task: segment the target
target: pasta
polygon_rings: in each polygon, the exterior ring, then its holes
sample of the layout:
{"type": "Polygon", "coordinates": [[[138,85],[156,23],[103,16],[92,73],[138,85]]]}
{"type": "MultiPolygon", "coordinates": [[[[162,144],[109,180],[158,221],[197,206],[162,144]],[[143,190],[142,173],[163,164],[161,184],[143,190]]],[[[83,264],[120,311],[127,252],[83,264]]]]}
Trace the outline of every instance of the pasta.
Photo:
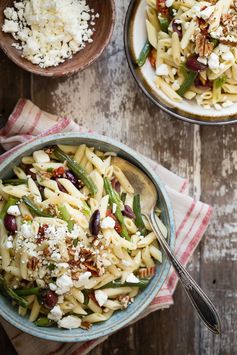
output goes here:
{"type": "Polygon", "coordinates": [[[237,100],[237,66],[236,62],[237,28],[236,22],[237,14],[236,3],[232,0],[216,0],[209,2],[197,0],[177,0],[169,1],[161,0],[157,1],[147,0],[146,19],[147,41],[142,50],[137,62],[140,67],[145,63],[147,56],[155,72],[155,85],[171,100],[178,103],[184,100],[193,100],[199,105],[206,109],[215,108],[216,110],[233,105],[237,100]]]}
{"type": "MultiPolygon", "coordinates": [[[[76,326],[88,329],[93,323],[105,321],[111,317],[114,311],[126,309],[149,282],[155,271],[155,262],[162,262],[162,256],[159,245],[148,221],[144,218],[144,228],[136,222],[137,218],[142,219],[139,195],[135,195],[134,189],[121,169],[117,166],[112,164],[111,153],[98,152],[84,145],[76,146],[67,146],[61,145],[35,151],[32,156],[23,157],[21,167],[13,167],[13,180],[0,180],[0,193],[1,197],[0,208],[0,291],[7,288],[14,304],[18,304],[18,313],[23,316],[28,315],[29,320],[39,326],[56,326],[70,329],[76,326]],[[141,272],[148,276],[142,278],[141,272]],[[121,198],[124,193],[126,198],[121,198]]],[[[159,220],[163,233],[167,234],[165,225],[159,220]]],[[[149,14],[153,19],[154,11],[149,14]]]]}

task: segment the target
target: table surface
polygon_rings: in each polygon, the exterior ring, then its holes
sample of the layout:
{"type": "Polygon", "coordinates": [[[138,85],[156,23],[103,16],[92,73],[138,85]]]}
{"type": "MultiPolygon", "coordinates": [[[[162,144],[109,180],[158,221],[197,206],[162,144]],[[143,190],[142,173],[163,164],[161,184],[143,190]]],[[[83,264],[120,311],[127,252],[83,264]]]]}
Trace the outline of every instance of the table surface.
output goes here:
{"type": "MultiPolygon", "coordinates": [[[[188,268],[191,273],[215,303],[221,315],[223,330],[222,336],[213,336],[200,322],[179,284],[174,296],[175,304],[169,310],[159,311],[129,327],[114,334],[105,342],[92,351],[91,355],[107,354],[126,355],[140,354],[173,355],[222,354],[230,355],[237,354],[237,339],[236,335],[237,323],[237,203],[237,149],[236,145],[237,125],[218,127],[202,127],[180,122],[156,108],[140,91],[136,85],[126,63],[123,45],[123,22],[129,0],[116,1],[117,13],[116,26],[111,43],[100,59],[85,71],[69,78],[56,80],[33,76],[19,69],[0,52],[0,119],[3,124],[19,98],[29,98],[41,108],[50,112],[71,117],[84,127],[115,138],[151,158],[156,160],[175,173],[190,179],[190,193],[213,206],[214,212],[211,223],[188,268]]],[[[4,331],[0,328],[0,353],[10,355],[15,353],[4,331]]]]}

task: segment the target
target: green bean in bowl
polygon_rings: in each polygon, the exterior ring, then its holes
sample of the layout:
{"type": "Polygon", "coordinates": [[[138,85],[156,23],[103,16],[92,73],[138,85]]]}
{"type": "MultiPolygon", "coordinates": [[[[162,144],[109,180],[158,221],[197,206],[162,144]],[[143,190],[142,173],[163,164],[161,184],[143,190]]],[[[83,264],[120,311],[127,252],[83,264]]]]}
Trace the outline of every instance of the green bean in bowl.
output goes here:
{"type": "Polygon", "coordinates": [[[156,263],[162,263],[162,255],[156,237],[142,212],[140,196],[136,194],[128,179],[120,168],[114,165],[112,157],[115,153],[101,151],[93,147],[82,144],[77,146],[61,145],[48,146],[34,151],[32,155],[22,157],[19,165],[13,167],[11,178],[0,180],[0,257],[0,292],[10,300],[21,316],[25,316],[38,327],[47,327],[52,326],[68,329],[78,328],[89,329],[94,323],[107,321],[115,311],[125,310],[148,285],[156,272],[156,263]]]}

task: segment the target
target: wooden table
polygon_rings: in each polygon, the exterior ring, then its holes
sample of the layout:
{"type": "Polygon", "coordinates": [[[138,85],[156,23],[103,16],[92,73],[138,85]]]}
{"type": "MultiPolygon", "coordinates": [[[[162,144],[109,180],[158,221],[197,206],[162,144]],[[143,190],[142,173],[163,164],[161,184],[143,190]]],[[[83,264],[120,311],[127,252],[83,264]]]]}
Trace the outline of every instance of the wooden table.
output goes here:
{"type": "MultiPolygon", "coordinates": [[[[117,1],[117,21],[115,31],[110,45],[100,59],[88,69],[70,78],[56,80],[32,76],[18,68],[0,52],[0,114],[2,125],[20,97],[29,98],[43,109],[62,115],[67,115],[73,118],[82,126],[110,136],[121,141],[149,157],[156,160],[176,173],[189,178],[191,187],[190,193],[210,204],[214,207],[214,215],[205,236],[189,266],[189,270],[215,303],[222,318],[223,334],[219,337],[215,337],[200,323],[184,293],[179,284],[174,299],[176,304],[168,310],[159,311],[110,337],[111,338],[90,353],[94,354],[134,355],[140,354],[155,355],[195,355],[200,354],[211,355],[215,354],[232,355],[237,354],[237,205],[237,148],[236,143],[237,125],[221,127],[200,127],[178,121],[158,109],[140,92],[131,75],[126,62],[123,45],[123,28],[124,16],[129,0],[117,1]]],[[[2,328],[0,334],[0,355],[11,355],[15,353],[2,328]]]]}

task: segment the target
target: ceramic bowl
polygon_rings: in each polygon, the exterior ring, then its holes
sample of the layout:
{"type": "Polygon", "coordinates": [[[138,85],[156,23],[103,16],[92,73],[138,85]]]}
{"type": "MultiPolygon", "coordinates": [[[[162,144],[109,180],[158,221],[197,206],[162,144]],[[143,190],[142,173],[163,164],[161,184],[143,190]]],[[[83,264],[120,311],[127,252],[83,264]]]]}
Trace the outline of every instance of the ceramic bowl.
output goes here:
{"type": "Polygon", "coordinates": [[[145,22],[146,4],[146,0],[131,0],[127,11],[124,29],[124,41],[127,60],[131,71],[139,87],[152,102],[160,108],[175,117],[184,121],[198,124],[209,125],[218,125],[229,124],[237,122],[237,103],[227,108],[222,108],[219,112],[215,109],[204,109],[193,101],[184,100],[180,103],[175,103],[170,99],[160,90],[156,86],[154,80],[155,76],[155,72],[148,59],[145,64],[141,69],[136,65],[136,61],[147,39],[147,35],[145,22]]]}
{"type": "MultiPolygon", "coordinates": [[[[108,321],[96,324],[89,330],[78,329],[68,330],[59,329],[55,327],[49,328],[40,328],[31,323],[26,319],[18,315],[17,311],[4,296],[0,295],[0,315],[11,324],[21,330],[32,335],[48,340],[67,342],[75,342],[86,341],[110,334],[127,325],[139,315],[151,302],[161,288],[168,274],[170,266],[168,261],[164,254],[162,264],[157,264],[156,269],[156,273],[145,290],[136,297],[134,302],[126,310],[116,312],[108,321]]],[[[86,144],[89,146],[93,146],[102,151],[112,151],[136,165],[146,173],[152,180],[156,186],[159,198],[159,204],[162,211],[161,218],[167,227],[168,233],[168,242],[171,248],[174,249],[175,239],[175,223],[171,204],[165,188],[157,176],[141,155],[128,147],[112,139],[97,135],[82,134],[76,133],[65,133],[48,136],[43,138],[37,139],[21,148],[10,157],[3,162],[0,167],[0,178],[10,177],[13,166],[18,164],[23,156],[32,154],[33,151],[54,144],[68,144],[73,145],[86,144]]]]}
{"type": "Polygon", "coordinates": [[[115,9],[114,0],[87,0],[88,5],[97,13],[99,13],[100,17],[96,18],[94,27],[96,31],[93,35],[93,43],[87,43],[84,49],[73,55],[71,59],[69,59],[55,67],[43,68],[33,64],[21,56],[21,51],[11,45],[16,42],[13,38],[11,34],[5,33],[1,30],[4,20],[4,16],[3,12],[6,7],[13,7],[13,0],[0,0],[0,46],[7,56],[17,65],[25,70],[38,75],[49,77],[59,77],[71,75],[86,68],[100,57],[100,56],[109,43],[113,31],[115,20],[115,9]]]}

